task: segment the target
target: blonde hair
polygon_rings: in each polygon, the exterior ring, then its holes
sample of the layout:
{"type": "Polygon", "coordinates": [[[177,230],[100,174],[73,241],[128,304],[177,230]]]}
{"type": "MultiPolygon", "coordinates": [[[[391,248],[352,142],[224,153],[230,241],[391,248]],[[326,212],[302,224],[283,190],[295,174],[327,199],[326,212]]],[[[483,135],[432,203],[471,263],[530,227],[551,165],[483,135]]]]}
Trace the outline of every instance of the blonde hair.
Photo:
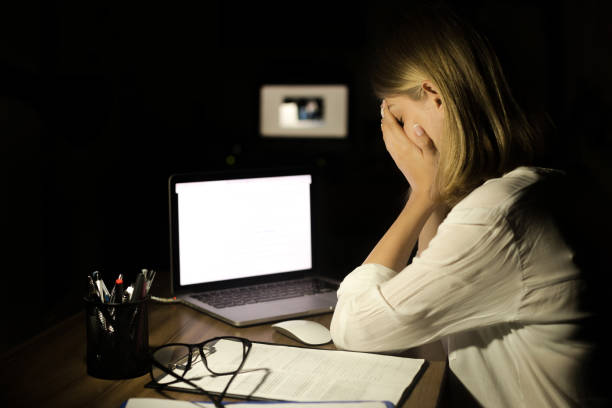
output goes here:
{"type": "Polygon", "coordinates": [[[417,101],[423,96],[422,82],[428,80],[438,88],[445,110],[445,129],[440,148],[440,161],[436,182],[441,195],[447,204],[452,206],[476,187],[489,178],[497,177],[519,165],[530,164],[536,150],[537,134],[512,96],[498,60],[487,40],[448,11],[424,9],[404,16],[399,26],[378,50],[375,69],[372,74],[372,82],[375,93],[380,98],[397,95],[406,95],[417,101]]]}

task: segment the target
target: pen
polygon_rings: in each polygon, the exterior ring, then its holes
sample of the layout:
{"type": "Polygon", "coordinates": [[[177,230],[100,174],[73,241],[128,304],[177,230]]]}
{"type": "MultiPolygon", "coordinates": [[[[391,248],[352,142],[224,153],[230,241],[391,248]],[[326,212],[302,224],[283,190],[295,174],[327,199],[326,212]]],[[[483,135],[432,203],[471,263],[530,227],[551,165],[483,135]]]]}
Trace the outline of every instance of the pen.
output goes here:
{"type": "Polygon", "coordinates": [[[153,281],[155,277],[156,271],[154,270],[150,270],[148,280],[147,280],[145,296],[148,295],[149,292],[152,285],[153,281]]]}
{"type": "Polygon", "coordinates": [[[136,281],[134,285],[133,293],[132,297],[133,301],[137,301],[142,299],[144,296],[144,291],[146,290],[145,281],[145,276],[143,272],[142,272],[137,275],[136,281]]]}
{"type": "Polygon", "coordinates": [[[97,289],[91,276],[92,275],[88,275],[88,295],[90,299],[95,300],[99,300],[100,298],[97,289]]]}
{"type": "Polygon", "coordinates": [[[124,298],[124,302],[131,302],[133,294],[134,287],[131,285],[125,289],[124,298]]]}
{"type": "Polygon", "coordinates": [[[107,303],[110,301],[110,294],[103,280],[101,278],[99,281],[102,289],[102,293],[104,298],[104,302],[107,303]]]}
{"type": "Polygon", "coordinates": [[[119,281],[123,282],[123,275],[121,274],[119,274],[117,279],[115,280],[115,284],[112,289],[110,293],[110,299],[114,299],[116,301],[118,298],[120,301],[120,297],[122,294],[122,290],[121,292],[117,292],[117,281],[119,281]]]}
{"type": "Polygon", "coordinates": [[[116,279],[115,284],[111,292],[110,299],[110,303],[122,303],[122,297],[124,292],[122,275],[120,274],[118,278],[116,279]]]}
{"type": "Polygon", "coordinates": [[[95,271],[92,273],[92,277],[95,284],[100,302],[104,303],[105,299],[103,287],[103,282],[101,279],[100,273],[99,271],[95,271]]]}

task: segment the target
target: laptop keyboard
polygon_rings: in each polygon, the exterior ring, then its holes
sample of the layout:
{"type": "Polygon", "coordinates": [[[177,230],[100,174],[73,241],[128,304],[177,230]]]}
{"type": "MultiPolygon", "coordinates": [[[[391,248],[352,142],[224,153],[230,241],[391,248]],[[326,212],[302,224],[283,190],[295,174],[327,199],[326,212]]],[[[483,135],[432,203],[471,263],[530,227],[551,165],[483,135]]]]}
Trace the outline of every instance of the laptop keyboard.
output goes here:
{"type": "Polygon", "coordinates": [[[224,289],[200,293],[192,296],[197,299],[218,308],[258,303],[321,293],[335,291],[336,287],[323,281],[316,279],[300,279],[294,280],[254,285],[247,287],[224,289]]]}

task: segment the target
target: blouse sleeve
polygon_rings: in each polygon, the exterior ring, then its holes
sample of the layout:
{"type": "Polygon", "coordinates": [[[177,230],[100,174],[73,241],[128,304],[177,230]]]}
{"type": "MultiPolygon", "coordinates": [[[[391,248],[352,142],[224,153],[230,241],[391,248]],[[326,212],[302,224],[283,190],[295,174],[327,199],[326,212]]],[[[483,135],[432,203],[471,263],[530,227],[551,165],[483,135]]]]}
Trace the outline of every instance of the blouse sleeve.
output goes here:
{"type": "Polygon", "coordinates": [[[515,319],[520,302],[521,288],[521,262],[513,239],[513,235],[505,220],[490,209],[471,208],[452,212],[440,226],[437,233],[426,250],[401,272],[397,273],[381,265],[365,264],[357,268],[344,279],[338,290],[338,301],[331,325],[332,340],[339,348],[364,351],[385,351],[405,349],[434,341],[446,335],[515,319]]]}

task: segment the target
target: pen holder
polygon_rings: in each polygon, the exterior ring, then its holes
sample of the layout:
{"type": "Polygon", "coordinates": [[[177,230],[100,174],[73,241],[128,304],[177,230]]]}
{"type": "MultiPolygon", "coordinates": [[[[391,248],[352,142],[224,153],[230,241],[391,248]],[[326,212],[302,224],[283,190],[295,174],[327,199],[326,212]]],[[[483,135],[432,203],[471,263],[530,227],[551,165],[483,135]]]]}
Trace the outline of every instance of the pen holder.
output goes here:
{"type": "Polygon", "coordinates": [[[118,304],[104,303],[88,298],[84,298],[86,305],[87,354],[87,373],[94,377],[106,379],[123,379],[141,376],[149,372],[150,366],[148,339],[148,297],[138,301],[118,304]]]}

